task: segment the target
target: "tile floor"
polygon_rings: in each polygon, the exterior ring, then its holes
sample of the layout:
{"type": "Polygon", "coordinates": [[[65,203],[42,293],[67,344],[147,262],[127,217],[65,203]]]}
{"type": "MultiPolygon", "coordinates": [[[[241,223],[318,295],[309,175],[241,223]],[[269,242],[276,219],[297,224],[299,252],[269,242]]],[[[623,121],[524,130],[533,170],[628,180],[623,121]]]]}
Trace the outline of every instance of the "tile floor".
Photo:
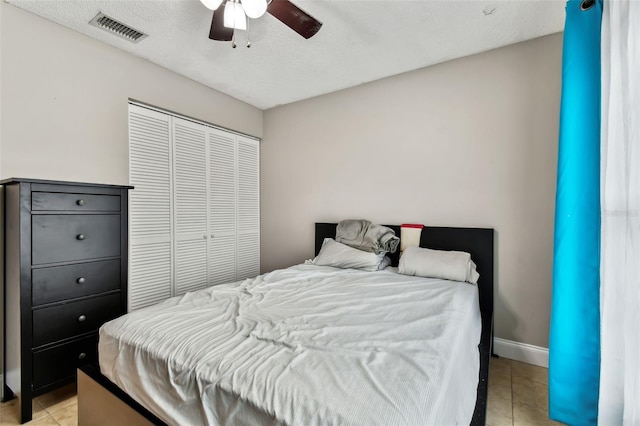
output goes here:
{"type": "MultiPolygon", "coordinates": [[[[491,358],[487,418],[487,426],[561,425],[548,419],[547,384],[547,369],[516,361],[509,360],[504,358],[491,358]]],[[[75,385],[70,385],[36,398],[33,402],[33,419],[28,425],[66,426],[77,425],[77,399],[75,385]]],[[[11,425],[17,425],[17,399],[0,404],[0,426],[11,425]]]]}
{"type": "MultiPolygon", "coordinates": [[[[33,420],[26,425],[51,426],[66,426],[77,425],[77,406],[76,385],[72,384],[38,397],[33,400],[33,420]]],[[[18,425],[18,415],[17,398],[0,404],[0,426],[11,425],[18,425]]]]}
{"type": "Polygon", "coordinates": [[[491,358],[490,364],[487,418],[487,426],[562,425],[560,423],[550,420],[548,414],[547,369],[540,367],[504,358],[491,358]]]}

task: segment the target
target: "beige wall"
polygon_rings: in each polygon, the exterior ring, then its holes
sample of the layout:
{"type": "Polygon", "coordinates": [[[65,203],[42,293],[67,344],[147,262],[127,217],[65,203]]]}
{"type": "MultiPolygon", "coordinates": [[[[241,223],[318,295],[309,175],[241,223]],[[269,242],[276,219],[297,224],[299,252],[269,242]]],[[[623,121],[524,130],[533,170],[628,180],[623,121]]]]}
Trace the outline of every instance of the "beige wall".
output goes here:
{"type": "MultiPolygon", "coordinates": [[[[261,138],[263,111],[146,61],[26,12],[0,1],[0,178],[21,177],[117,184],[128,184],[128,138],[127,103],[129,97],[261,138]]],[[[0,349],[0,374],[2,367],[2,353],[0,349]]],[[[2,330],[0,326],[0,343],[2,339],[2,330]]]]}
{"type": "Polygon", "coordinates": [[[3,178],[12,176],[118,184],[128,184],[128,141],[127,100],[131,98],[255,136],[262,136],[263,111],[144,60],[26,12],[0,1],[2,11],[1,80],[2,140],[0,168],[3,178]]]}
{"type": "Polygon", "coordinates": [[[435,225],[491,227],[496,228],[497,260],[495,336],[547,348],[550,307],[553,225],[561,67],[561,34],[548,36],[266,111],[264,118],[264,138],[261,146],[262,270],[267,271],[301,262],[313,256],[313,222],[365,217],[380,223],[414,222],[435,225]]]}
{"type": "MultiPolygon", "coordinates": [[[[262,271],[295,264],[313,255],[313,222],[363,216],[380,223],[421,222],[432,225],[489,226],[497,229],[496,336],[545,347],[548,339],[558,106],[560,85],[561,35],[553,35],[270,110],[264,112],[264,139],[261,146],[262,212],[262,271]]],[[[263,136],[263,112],[153,64],[0,2],[0,178],[15,176],[121,184],[128,184],[127,99],[132,98],[256,136],[263,136]]]]}

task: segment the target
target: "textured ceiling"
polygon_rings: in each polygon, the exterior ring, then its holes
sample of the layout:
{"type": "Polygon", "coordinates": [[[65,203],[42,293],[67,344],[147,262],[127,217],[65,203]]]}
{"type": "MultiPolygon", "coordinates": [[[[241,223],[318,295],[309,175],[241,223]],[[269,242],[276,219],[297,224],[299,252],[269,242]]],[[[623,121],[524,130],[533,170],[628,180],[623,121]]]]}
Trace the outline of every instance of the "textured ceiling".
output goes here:
{"type": "Polygon", "coordinates": [[[249,32],[236,31],[237,49],[232,49],[230,43],[208,40],[212,13],[197,0],[8,0],[14,5],[160,65],[208,86],[260,108],[265,109],[354,86],[374,80],[559,31],[563,29],[565,0],[469,0],[465,1],[397,0],[369,1],[341,0],[337,1],[291,0],[324,24],[317,35],[307,41],[268,14],[258,20],[250,20],[249,32]],[[91,26],[87,23],[100,11],[150,36],[137,44],[132,44],[100,29],[91,26]],[[251,40],[251,48],[245,47],[248,34],[251,40]]]}

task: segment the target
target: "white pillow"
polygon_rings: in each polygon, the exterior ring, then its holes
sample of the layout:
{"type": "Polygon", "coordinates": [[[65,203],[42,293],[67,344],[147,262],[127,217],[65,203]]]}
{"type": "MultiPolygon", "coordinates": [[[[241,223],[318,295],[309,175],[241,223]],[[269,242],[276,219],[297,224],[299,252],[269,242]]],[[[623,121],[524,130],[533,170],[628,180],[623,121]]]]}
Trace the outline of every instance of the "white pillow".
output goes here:
{"type": "Polygon", "coordinates": [[[385,262],[385,253],[377,254],[360,250],[337,242],[330,238],[325,238],[319,254],[313,259],[312,263],[321,266],[329,266],[341,268],[349,268],[358,269],[366,271],[376,271],[385,268],[390,262],[389,257],[385,262]]]}
{"type": "Polygon", "coordinates": [[[417,247],[407,247],[400,259],[398,271],[402,274],[445,279],[476,284],[479,277],[475,263],[472,261],[469,253],[457,251],[448,251],[434,250],[417,247]]]}

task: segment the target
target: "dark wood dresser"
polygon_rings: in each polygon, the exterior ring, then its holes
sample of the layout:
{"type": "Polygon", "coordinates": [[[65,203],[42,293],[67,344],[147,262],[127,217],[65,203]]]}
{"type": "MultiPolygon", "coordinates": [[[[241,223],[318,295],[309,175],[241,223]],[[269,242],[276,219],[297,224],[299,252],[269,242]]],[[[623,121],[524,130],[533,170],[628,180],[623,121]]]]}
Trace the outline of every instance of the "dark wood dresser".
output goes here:
{"type": "Polygon", "coordinates": [[[4,380],[5,400],[15,395],[19,397],[21,422],[29,421],[32,416],[32,398],[75,380],[77,367],[84,364],[97,364],[98,328],[105,322],[126,313],[127,308],[128,222],[128,190],[132,187],[12,178],[1,182],[4,187],[5,244],[4,355],[4,380]]]}

